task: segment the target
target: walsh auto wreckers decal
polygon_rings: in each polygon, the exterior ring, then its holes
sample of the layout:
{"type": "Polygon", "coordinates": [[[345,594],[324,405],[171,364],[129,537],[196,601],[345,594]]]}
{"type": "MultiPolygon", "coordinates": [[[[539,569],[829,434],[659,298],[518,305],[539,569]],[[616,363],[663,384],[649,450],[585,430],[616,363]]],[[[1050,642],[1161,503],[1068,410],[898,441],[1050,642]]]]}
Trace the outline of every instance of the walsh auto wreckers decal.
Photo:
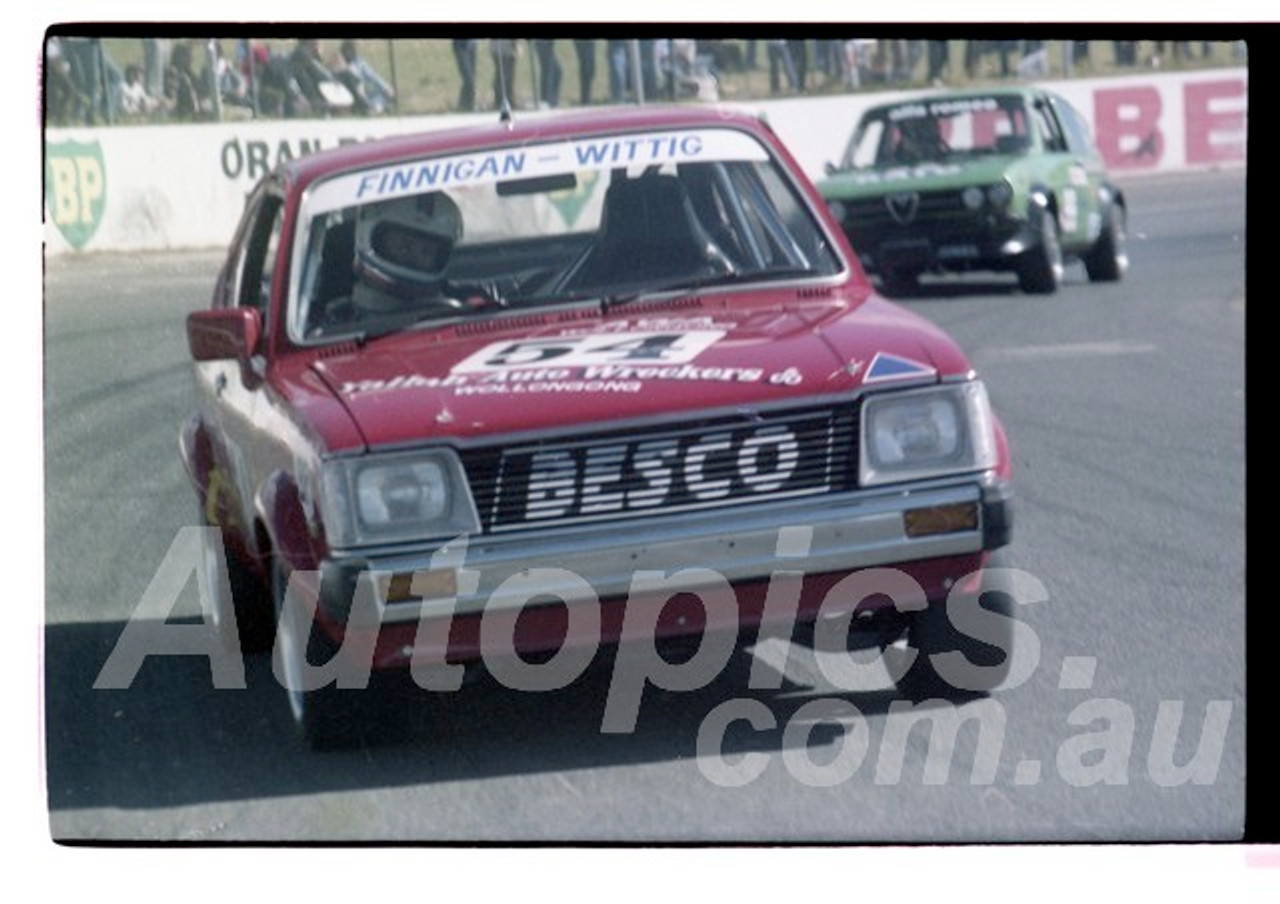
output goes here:
{"type": "Polygon", "coordinates": [[[386,379],[368,379],[344,383],[342,394],[353,395],[416,388],[449,389],[460,395],[587,392],[592,393],[639,393],[649,381],[692,381],[726,383],[766,383],[779,386],[795,386],[803,381],[800,371],[793,367],[769,371],[759,367],[703,366],[696,363],[698,356],[726,336],[730,326],[707,318],[623,322],[606,329],[564,331],[554,336],[503,340],[489,344],[455,365],[446,377],[405,374],[386,379]]]}

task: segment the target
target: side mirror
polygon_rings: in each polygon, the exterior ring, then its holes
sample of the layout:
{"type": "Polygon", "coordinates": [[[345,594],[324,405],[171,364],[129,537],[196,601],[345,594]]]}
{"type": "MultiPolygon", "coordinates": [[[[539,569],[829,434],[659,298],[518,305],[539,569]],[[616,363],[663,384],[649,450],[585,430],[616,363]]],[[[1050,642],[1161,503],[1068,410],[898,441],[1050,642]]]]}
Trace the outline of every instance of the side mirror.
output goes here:
{"type": "Polygon", "coordinates": [[[187,326],[189,350],[194,361],[238,361],[243,386],[253,390],[261,381],[261,371],[255,364],[253,357],[257,349],[262,332],[261,314],[254,308],[235,307],[195,311],[188,315],[187,326]]]}
{"type": "Polygon", "coordinates": [[[834,175],[838,169],[834,163],[830,161],[826,161],[823,166],[824,173],[828,176],[834,175]]]}
{"type": "Polygon", "coordinates": [[[192,358],[197,361],[237,360],[246,363],[257,348],[262,329],[260,313],[254,308],[235,307],[194,311],[188,315],[187,324],[188,345],[192,358]]]}

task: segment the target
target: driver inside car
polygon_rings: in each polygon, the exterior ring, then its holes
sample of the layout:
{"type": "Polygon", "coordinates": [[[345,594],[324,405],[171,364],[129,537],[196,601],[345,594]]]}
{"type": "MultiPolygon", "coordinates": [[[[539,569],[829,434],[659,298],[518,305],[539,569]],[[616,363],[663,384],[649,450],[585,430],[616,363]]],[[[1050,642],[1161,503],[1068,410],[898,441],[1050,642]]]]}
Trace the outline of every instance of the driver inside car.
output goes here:
{"type": "Polygon", "coordinates": [[[350,263],[353,279],[349,295],[334,299],[325,306],[323,318],[326,326],[396,320],[409,315],[420,317],[435,313],[446,314],[463,307],[463,302],[450,296],[444,275],[454,248],[462,236],[462,220],[457,204],[442,191],[368,204],[359,210],[354,227],[354,253],[350,263]]]}
{"type": "Polygon", "coordinates": [[[949,148],[941,133],[939,120],[932,118],[907,119],[899,124],[897,142],[893,150],[893,163],[908,164],[940,160],[947,155],[949,148]]]}

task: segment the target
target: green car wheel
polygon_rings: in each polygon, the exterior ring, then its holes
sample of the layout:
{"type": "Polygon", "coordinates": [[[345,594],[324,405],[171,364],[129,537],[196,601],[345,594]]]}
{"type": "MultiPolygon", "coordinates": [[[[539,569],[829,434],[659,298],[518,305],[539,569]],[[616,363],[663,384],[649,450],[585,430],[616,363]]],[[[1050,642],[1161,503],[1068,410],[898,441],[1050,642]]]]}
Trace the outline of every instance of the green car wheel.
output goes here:
{"type": "Polygon", "coordinates": [[[1103,228],[1095,245],[1083,258],[1088,278],[1093,282],[1115,282],[1121,280],[1128,267],[1128,257],[1126,243],[1126,226],[1124,209],[1114,203],[1110,208],[1103,228]]]}
{"type": "Polygon", "coordinates": [[[1064,266],[1058,223],[1053,214],[1045,210],[1040,217],[1041,229],[1040,242],[1033,248],[1026,251],[1018,261],[1017,271],[1020,288],[1028,294],[1054,294],[1062,282],[1064,266]]]}

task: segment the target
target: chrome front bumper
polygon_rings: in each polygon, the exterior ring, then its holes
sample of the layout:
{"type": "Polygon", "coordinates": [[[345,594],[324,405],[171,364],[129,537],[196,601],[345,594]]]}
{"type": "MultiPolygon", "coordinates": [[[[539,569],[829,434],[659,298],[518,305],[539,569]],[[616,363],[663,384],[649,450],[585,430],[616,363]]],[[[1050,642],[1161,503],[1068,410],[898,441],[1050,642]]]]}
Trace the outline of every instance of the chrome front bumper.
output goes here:
{"type": "Polygon", "coordinates": [[[819,574],[978,552],[1008,543],[1010,520],[1007,487],[992,478],[812,497],[665,517],[657,516],[606,525],[579,526],[509,535],[460,537],[432,550],[331,559],[322,570],[321,602],[331,617],[361,628],[374,612],[380,625],[519,608],[539,597],[560,599],[569,604],[629,596],[637,572],[655,571],[667,576],[689,568],[688,581],[673,582],[678,592],[695,591],[722,578],[732,583],[766,578],[780,570],[819,574]],[[921,536],[909,536],[904,520],[906,512],[970,506],[975,516],[965,525],[921,536]],[[373,596],[374,606],[351,606],[358,582],[373,596]]]}

